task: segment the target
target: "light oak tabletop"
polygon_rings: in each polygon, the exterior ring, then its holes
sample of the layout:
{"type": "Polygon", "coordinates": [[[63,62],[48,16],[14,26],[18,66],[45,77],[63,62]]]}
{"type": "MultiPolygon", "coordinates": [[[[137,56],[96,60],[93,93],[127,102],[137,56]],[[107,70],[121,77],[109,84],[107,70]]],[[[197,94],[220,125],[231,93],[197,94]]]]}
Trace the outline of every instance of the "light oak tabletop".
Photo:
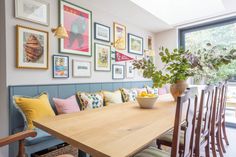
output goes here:
{"type": "Polygon", "coordinates": [[[84,151],[90,154],[94,157],[105,157],[109,156],[114,157],[120,157],[131,156],[141,150],[163,133],[173,127],[175,117],[176,103],[170,95],[161,95],[158,99],[153,109],[140,109],[137,103],[126,103],[109,106],[98,109],[89,110],[47,118],[34,121],[34,125],[39,128],[64,141],[79,149],[84,151]]]}

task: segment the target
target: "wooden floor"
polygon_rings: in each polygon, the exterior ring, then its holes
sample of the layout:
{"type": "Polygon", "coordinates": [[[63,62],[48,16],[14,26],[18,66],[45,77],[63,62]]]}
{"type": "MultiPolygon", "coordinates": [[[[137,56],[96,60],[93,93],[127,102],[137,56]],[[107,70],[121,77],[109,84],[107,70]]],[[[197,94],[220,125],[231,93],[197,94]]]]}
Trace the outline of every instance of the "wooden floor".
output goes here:
{"type": "Polygon", "coordinates": [[[226,152],[225,157],[236,157],[236,129],[231,128],[227,128],[227,133],[229,140],[230,145],[228,146],[227,147],[227,154],[226,152]]]}

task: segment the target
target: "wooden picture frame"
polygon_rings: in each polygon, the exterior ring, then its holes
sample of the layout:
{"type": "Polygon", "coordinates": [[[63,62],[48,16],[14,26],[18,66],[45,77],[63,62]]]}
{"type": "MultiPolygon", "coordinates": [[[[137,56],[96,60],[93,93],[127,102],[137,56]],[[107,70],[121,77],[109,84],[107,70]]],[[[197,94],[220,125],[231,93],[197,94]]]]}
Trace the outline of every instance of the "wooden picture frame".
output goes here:
{"type": "Polygon", "coordinates": [[[16,28],[16,68],[37,69],[48,69],[49,61],[49,36],[47,31],[45,31],[28,27],[17,25],[16,28]]]}
{"type": "Polygon", "coordinates": [[[52,56],[53,58],[53,78],[69,78],[69,56],[58,55],[54,55],[52,56]]]}
{"type": "Polygon", "coordinates": [[[127,38],[126,30],[126,26],[122,25],[118,23],[114,22],[113,25],[113,43],[114,47],[118,50],[126,50],[126,36],[127,38]]]}

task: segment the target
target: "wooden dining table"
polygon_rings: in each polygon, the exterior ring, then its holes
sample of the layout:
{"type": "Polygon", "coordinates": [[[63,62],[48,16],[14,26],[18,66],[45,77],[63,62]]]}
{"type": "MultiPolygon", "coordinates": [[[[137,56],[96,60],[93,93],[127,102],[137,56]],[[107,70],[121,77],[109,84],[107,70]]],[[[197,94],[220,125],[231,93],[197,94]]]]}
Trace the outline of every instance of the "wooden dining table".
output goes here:
{"type": "Polygon", "coordinates": [[[36,120],[33,122],[35,126],[49,133],[53,136],[64,141],[69,144],[95,157],[125,157],[133,155],[147,146],[160,135],[174,126],[176,104],[170,94],[158,96],[159,97],[153,109],[141,109],[137,103],[129,103],[117,104],[96,109],[82,111],[80,112],[55,116],[36,120]]]}

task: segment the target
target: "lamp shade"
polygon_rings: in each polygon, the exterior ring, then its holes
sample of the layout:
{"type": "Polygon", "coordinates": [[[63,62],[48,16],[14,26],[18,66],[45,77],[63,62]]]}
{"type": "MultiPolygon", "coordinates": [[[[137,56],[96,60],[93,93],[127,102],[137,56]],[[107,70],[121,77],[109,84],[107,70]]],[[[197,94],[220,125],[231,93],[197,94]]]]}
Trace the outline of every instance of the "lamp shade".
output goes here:
{"type": "Polygon", "coordinates": [[[64,27],[61,25],[59,25],[54,31],[54,36],[58,38],[67,38],[68,36],[68,34],[65,28],[66,27],[64,27]]]}

